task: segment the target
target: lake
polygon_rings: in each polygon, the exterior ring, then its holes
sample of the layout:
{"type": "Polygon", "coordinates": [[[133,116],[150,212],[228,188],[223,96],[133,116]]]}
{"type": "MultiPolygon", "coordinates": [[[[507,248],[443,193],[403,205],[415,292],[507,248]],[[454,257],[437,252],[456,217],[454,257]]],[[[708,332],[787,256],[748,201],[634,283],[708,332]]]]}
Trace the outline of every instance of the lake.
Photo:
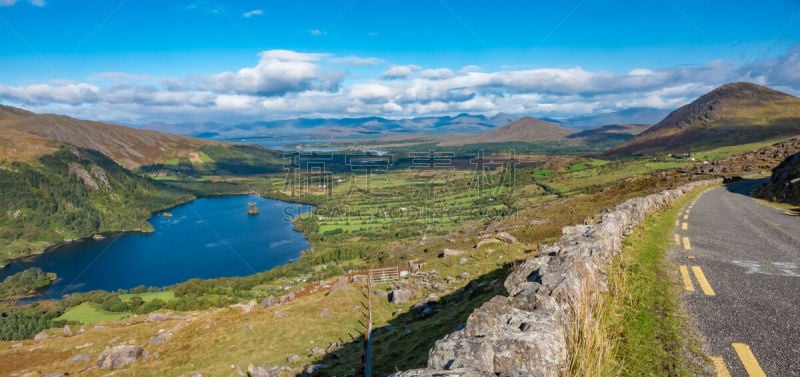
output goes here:
{"type": "Polygon", "coordinates": [[[141,285],[163,287],[195,278],[210,278],[251,275],[289,262],[310,246],[302,234],[292,229],[291,218],[312,208],[306,205],[293,204],[252,195],[242,195],[199,199],[168,210],[172,217],[164,216],[164,212],[155,213],[150,221],[155,231],[151,233],[132,233],[118,234],[99,240],[92,239],[63,245],[50,252],[14,261],[0,272],[0,280],[11,274],[32,267],[40,267],[44,272],[56,272],[59,278],[40,298],[59,298],[65,294],[99,289],[111,291],[130,288],[141,285]],[[256,202],[261,214],[251,216],[246,213],[250,201],[256,202]]]}

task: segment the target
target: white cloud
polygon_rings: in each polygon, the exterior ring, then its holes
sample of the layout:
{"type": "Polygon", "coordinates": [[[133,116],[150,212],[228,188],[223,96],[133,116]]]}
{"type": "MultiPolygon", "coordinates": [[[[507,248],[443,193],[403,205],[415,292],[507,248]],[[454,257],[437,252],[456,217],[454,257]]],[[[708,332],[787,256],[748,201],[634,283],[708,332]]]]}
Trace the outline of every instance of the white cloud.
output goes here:
{"type": "MultiPolygon", "coordinates": [[[[13,6],[17,4],[18,0],[0,0],[0,7],[8,7],[13,6]]],[[[28,2],[32,5],[36,7],[42,7],[46,5],[46,2],[43,0],[28,0],[28,2]]]]}
{"type": "Polygon", "coordinates": [[[263,15],[264,13],[264,11],[260,9],[256,9],[243,13],[243,17],[248,18],[250,18],[256,16],[263,15]]]}
{"type": "Polygon", "coordinates": [[[327,35],[327,32],[323,31],[319,29],[312,29],[307,32],[313,36],[320,36],[327,35]]]}
{"type": "Polygon", "coordinates": [[[396,65],[378,74],[370,65],[384,63],[380,59],[278,50],[263,51],[255,65],[217,74],[180,77],[153,77],[122,72],[107,72],[94,75],[86,82],[58,81],[13,87],[0,85],[0,101],[34,110],[61,113],[85,118],[122,121],[222,121],[226,122],[303,117],[335,117],[380,115],[402,117],[442,115],[460,112],[485,113],[505,112],[553,117],[579,115],[641,106],[673,109],[724,83],[743,80],[800,90],[800,47],[793,47],[785,55],[742,66],[715,60],[701,66],[654,69],[641,68],[622,73],[586,70],[580,67],[484,71],[474,65],[458,69],[396,65]],[[330,67],[343,67],[357,72],[351,77],[330,67]]]}
{"type": "Polygon", "coordinates": [[[316,54],[302,53],[286,50],[271,50],[260,53],[260,62],[255,67],[243,68],[236,72],[226,72],[204,78],[205,85],[216,92],[267,96],[282,95],[292,91],[317,90],[331,90],[337,88],[342,75],[334,72],[324,72],[318,62],[328,55],[325,54],[316,54]]]}
{"type": "Polygon", "coordinates": [[[794,45],[784,55],[745,66],[740,71],[743,75],[754,81],[759,83],[791,88],[796,90],[800,90],[800,45],[794,45]]]}
{"type": "Polygon", "coordinates": [[[381,78],[388,79],[397,79],[404,78],[408,77],[412,75],[414,71],[420,69],[420,67],[413,65],[408,65],[404,66],[393,66],[388,69],[381,74],[381,78]]]}
{"type": "Polygon", "coordinates": [[[447,68],[441,68],[437,69],[427,69],[420,72],[420,77],[433,80],[448,79],[453,77],[454,75],[453,71],[447,68]]]}

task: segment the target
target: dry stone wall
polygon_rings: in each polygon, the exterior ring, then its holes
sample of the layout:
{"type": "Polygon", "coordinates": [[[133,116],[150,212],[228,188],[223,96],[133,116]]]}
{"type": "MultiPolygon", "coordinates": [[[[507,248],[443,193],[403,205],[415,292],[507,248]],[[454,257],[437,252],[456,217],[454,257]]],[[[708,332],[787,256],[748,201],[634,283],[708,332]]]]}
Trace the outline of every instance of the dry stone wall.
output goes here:
{"type": "Polygon", "coordinates": [[[528,260],[509,275],[504,284],[510,296],[495,296],[471,314],[464,328],[438,340],[430,351],[427,369],[423,369],[394,373],[394,377],[444,377],[521,376],[552,377],[566,375],[569,368],[568,338],[581,313],[589,313],[587,306],[597,305],[598,293],[608,289],[606,267],[621,250],[623,238],[649,215],[666,206],[695,188],[721,182],[719,179],[687,184],[678,188],[643,197],[630,199],[611,210],[600,214],[595,224],[563,227],[563,237],[554,244],[543,246],[537,256],[528,260]]]}

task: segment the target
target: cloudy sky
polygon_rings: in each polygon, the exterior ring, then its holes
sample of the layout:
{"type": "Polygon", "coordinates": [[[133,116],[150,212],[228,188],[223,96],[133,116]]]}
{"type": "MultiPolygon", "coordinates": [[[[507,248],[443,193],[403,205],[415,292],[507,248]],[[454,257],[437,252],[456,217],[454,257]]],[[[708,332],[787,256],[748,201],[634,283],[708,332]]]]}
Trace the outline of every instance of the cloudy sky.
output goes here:
{"type": "Polygon", "coordinates": [[[634,107],[675,108],[724,83],[748,80],[800,95],[800,2],[795,0],[727,1],[676,0],[630,1],[568,0],[561,1],[365,0],[236,0],[0,0],[0,103],[45,112],[66,114],[82,118],[129,123],[199,121],[236,122],[301,117],[356,117],[361,116],[410,117],[467,112],[489,114],[500,112],[556,117],[592,114],[634,107]]]}

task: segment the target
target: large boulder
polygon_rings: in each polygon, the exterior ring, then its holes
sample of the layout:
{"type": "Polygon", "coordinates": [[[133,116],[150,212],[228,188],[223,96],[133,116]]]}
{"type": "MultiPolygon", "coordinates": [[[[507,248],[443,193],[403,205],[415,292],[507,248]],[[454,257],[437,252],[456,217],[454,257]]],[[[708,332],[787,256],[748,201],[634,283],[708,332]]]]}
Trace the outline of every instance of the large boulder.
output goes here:
{"type": "Polygon", "coordinates": [[[404,289],[395,289],[390,293],[389,297],[389,301],[396,304],[406,303],[410,301],[413,296],[413,291],[404,289]]]}
{"type": "Polygon", "coordinates": [[[48,338],[48,334],[47,334],[46,330],[42,330],[42,331],[38,333],[34,336],[34,340],[37,341],[39,341],[44,340],[48,338]]]}
{"type": "Polygon", "coordinates": [[[295,375],[290,368],[282,367],[272,367],[265,365],[260,365],[254,366],[253,364],[249,364],[247,370],[247,376],[252,377],[278,377],[293,376],[295,375]]]}
{"type": "Polygon", "coordinates": [[[98,359],[97,366],[98,364],[99,369],[118,369],[130,365],[143,356],[143,348],[138,346],[130,345],[121,345],[112,348],[108,348],[101,353],[98,359]]]}
{"type": "Polygon", "coordinates": [[[506,232],[500,232],[493,237],[496,238],[496,239],[508,244],[514,244],[519,242],[517,238],[506,232]]]}
{"type": "Polygon", "coordinates": [[[464,252],[464,251],[453,249],[446,248],[442,250],[438,256],[440,258],[442,258],[452,256],[457,256],[465,253],[464,252]]]}
{"type": "Polygon", "coordinates": [[[273,306],[277,303],[275,297],[271,295],[260,302],[262,303],[258,304],[263,308],[267,308],[273,306]]]}

